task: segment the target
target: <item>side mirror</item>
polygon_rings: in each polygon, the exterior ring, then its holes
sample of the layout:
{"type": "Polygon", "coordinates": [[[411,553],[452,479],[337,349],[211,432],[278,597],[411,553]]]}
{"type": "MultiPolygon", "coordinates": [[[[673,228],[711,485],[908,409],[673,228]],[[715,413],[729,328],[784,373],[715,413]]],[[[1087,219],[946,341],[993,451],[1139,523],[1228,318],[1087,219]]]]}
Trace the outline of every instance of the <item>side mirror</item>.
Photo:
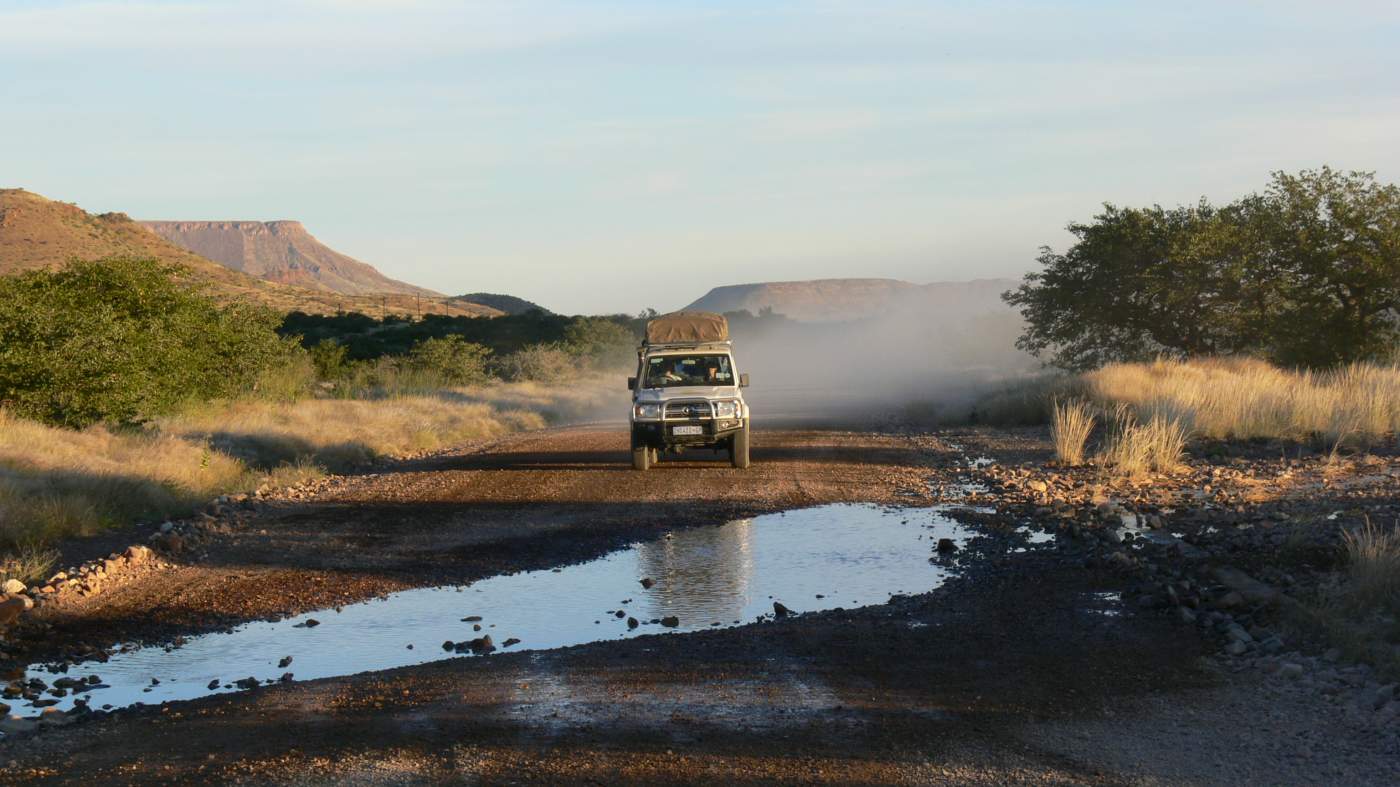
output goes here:
{"type": "Polygon", "coordinates": [[[637,382],[637,377],[627,377],[627,384],[628,390],[636,390],[637,382]]]}
{"type": "Polygon", "coordinates": [[[745,387],[749,387],[750,383],[749,377],[748,373],[741,373],[739,377],[739,385],[741,388],[745,387]]]}

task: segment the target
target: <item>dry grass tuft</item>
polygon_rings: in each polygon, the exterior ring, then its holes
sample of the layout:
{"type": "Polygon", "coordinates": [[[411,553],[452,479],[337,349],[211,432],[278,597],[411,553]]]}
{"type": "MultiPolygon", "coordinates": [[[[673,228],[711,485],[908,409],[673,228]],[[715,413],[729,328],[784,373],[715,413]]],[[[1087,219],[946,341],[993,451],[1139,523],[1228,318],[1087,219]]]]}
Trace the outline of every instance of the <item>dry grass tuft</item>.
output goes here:
{"type": "Polygon", "coordinates": [[[1388,531],[1373,525],[1368,519],[1361,529],[1343,531],[1343,541],[1347,557],[1347,582],[1345,594],[1348,602],[1359,608],[1382,608],[1400,612],[1400,528],[1392,528],[1388,531]]]}
{"type": "Polygon", "coordinates": [[[1095,426],[1096,419],[1089,405],[1085,402],[1078,400],[1056,401],[1052,405],[1051,434],[1057,460],[1064,464],[1072,466],[1083,464],[1085,457],[1085,448],[1087,441],[1095,426]]]}
{"type": "Polygon", "coordinates": [[[1280,438],[1314,442],[1325,448],[1349,447],[1363,449],[1395,433],[1400,426],[1400,365],[1356,364],[1329,372],[1288,371],[1254,359],[1208,359],[1189,361],[1160,360],[1146,364],[1113,364],[1083,376],[1091,400],[1111,406],[1123,402],[1142,415],[1157,412],[1177,413],[1189,420],[1194,434],[1217,439],[1280,438]]]}
{"type": "Polygon", "coordinates": [[[1132,410],[1125,405],[1119,405],[1114,412],[1108,437],[1096,458],[1101,463],[1124,475],[1135,476],[1150,472],[1169,472],[1179,467],[1191,431],[1179,417],[1172,417],[1160,412],[1153,413],[1146,422],[1140,422],[1132,410]]]}

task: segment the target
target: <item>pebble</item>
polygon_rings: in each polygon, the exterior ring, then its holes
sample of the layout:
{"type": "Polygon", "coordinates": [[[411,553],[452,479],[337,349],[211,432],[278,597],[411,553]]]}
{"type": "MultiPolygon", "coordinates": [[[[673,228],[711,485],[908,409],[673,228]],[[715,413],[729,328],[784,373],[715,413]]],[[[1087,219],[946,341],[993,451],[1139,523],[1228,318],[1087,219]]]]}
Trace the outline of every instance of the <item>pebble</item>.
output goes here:
{"type": "Polygon", "coordinates": [[[4,581],[0,587],[0,591],[10,595],[18,595],[24,593],[27,588],[24,583],[16,579],[11,578],[4,581]]]}

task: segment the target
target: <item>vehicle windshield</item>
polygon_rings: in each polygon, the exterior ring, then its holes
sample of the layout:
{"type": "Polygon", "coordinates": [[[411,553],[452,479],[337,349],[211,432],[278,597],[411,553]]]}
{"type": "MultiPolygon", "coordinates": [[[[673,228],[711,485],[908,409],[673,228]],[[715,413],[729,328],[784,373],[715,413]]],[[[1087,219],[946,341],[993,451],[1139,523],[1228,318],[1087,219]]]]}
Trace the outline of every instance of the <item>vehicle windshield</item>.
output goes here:
{"type": "Polygon", "coordinates": [[[729,356],[724,354],[695,354],[655,356],[648,358],[643,388],[663,388],[687,386],[734,386],[734,379],[729,356]]]}

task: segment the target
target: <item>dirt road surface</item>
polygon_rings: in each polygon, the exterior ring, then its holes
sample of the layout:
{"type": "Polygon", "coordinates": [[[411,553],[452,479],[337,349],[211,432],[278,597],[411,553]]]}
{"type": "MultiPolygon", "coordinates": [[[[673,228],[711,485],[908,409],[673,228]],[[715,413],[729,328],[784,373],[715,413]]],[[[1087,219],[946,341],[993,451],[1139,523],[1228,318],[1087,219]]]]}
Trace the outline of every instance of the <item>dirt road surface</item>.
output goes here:
{"type": "MultiPolygon", "coordinates": [[[[1124,608],[1106,613],[1085,601],[1121,589],[1122,577],[1017,541],[1018,519],[984,511],[964,515],[988,542],[963,556],[956,578],[933,591],[870,607],[812,613],[729,629],[603,642],[549,651],[492,654],[118,711],[0,742],[0,782],[76,783],[554,784],[575,783],[1087,784],[1395,783],[1398,758],[1333,724],[1335,709],[1302,696],[1272,694],[1261,678],[1228,674],[1205,655],[1216,647],[1166,616],[1124,608]]],[[[153,642],[349,603],[408,588],[470,582],[499,573],[572,564],[669,530],[834,501],[933,506],[968,481],[970,455],[1014,462],[1046,450],[1036,436],[971,431],[924,434],[775,430],[755,434],[753,468],[743,472],[718,461],[667,461],[646,474],[630,470],[623,429],[595,426],[541,431],[383,467],[228,518],[219,536],[175,560],[176,565],[44,612],[48,628],[22,641],[22,659],[55,659],[130,640],[153,642]]]]}

